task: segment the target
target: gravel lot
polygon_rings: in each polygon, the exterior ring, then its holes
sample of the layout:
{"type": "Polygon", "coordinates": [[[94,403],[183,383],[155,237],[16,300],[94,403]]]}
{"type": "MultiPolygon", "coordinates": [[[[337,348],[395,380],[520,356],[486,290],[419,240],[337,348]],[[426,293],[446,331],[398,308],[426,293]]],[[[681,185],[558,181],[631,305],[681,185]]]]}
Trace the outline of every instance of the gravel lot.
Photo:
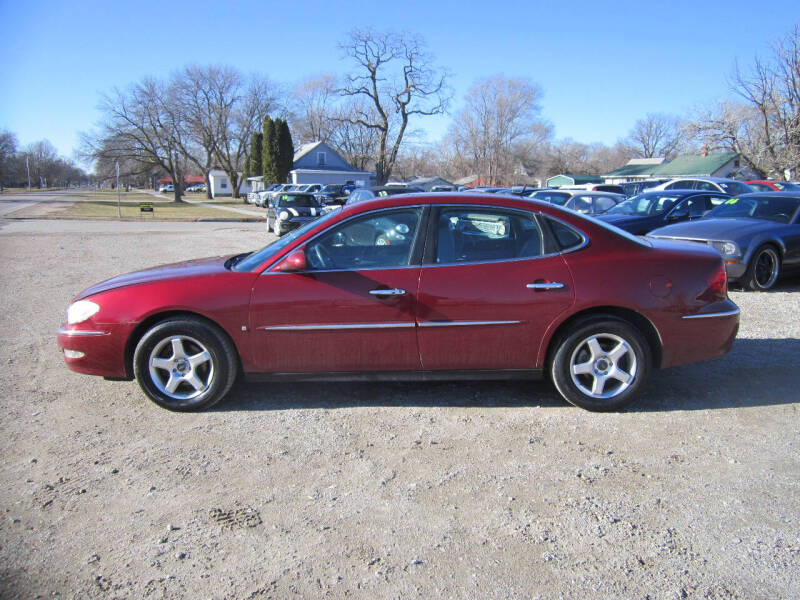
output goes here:
{"type": "Polygon", "coordinates": [[[0,221],[2,329],[0,392],[4,409],[0,418],[0,597],[239,598],[335,597],[374,598],[800,598],[800,411],[800,286],[796,279],[767,294],[731,292],[743,311],[740,336],[731,354],[716,361],[655,373],[641,402],[622,414],[592,414],[564,404],[549,383],[329,384],[239,384],[225,402],[204,414],[172,414],[147,401],[136,385],[73,374],[64,367],[54,337],[70,298],[85,286],[116,274],[164,262],[251,249],[266,242],[263,226],[247,224],[23,222],[0,221]]]}

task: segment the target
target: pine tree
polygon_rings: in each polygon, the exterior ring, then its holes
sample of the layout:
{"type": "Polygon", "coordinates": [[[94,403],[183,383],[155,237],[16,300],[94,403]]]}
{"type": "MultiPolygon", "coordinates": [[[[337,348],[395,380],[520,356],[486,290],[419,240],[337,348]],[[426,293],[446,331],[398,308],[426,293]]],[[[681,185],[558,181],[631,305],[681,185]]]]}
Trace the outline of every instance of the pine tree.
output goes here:
{"type": "Polygon", "coordinates": [[[288,181],[289,173],[293,167],[294,146],[288,124],[284,119],[276,119],[275,126],[277,133],[278,161],[277,159],[278,173],[279,177],[281,177],[280,181],[288,181]]]}
{"type": "Polygon", "coordinates": [[[251,177],[259,176],[263,174],[262,154],[262,143],[263,133],[257,132],[251,135],[250,150],[245,163],[246,176],[251,177]]]}
{"type": "Polygon", "coordinates": [[[262,173],[265,183],[283,183],[284,180],[280,179],[277,170],[277,138],[275,124],[268,114],[264,119],[262,138],[262,173]]]}

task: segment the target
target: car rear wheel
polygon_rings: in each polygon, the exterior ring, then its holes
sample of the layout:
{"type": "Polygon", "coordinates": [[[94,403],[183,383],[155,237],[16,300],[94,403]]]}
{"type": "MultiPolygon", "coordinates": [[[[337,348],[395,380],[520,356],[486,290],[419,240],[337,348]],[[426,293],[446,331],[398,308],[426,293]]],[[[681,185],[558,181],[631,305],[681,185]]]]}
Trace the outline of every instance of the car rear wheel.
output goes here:
{"type": "Polygon", "coordinates": [[[759,291],[767,290],[773,287],[780,274],[780,268],[781,264],[779,254],[773,246],[765,245],[758,248],[754,254],[748,266],[745,276],[745,284],[750,290],[759,291]]]}
{"type": "Polygon", "coordinates": [[[188,317],[163,320],[146,332],[137,345],[134,354],[134,373],[141,388],[150,399],[162,407],[176,411],[190,411],[208,408],[221,400],[233,385],[237,372],[237,355],[234,346],[224,333],[215,326],[202,320],[188,317]]]}
{"type": "Polygon", "coordinates": [[[558,391],[568,402],[585,409],[595,411],[610,411],[620,409],[635,399],[648,377],[651,367],[651,352],[647,342],[639,330],[628,322],[611,317],[602,317],[577,323],[558,340],[551,364],[551,377],[558,391]]]}

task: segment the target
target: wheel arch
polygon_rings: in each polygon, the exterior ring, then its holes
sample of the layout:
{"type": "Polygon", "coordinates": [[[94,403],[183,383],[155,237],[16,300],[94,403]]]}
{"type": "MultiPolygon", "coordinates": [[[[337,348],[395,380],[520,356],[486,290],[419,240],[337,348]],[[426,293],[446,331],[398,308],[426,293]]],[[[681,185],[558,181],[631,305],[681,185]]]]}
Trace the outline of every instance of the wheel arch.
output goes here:
{"type": "Polygon", "coordinates": [[[653,362],[652,366],[655,370],[660,367],[662,359],[662,341],[657,329],[649,319],[637,311],[627,308],[616,306],[597,306],[582,310],[571,315],[559,324],[549,339],[545,353],[544,368],[549,370],[557,345],[566,333],[578,323],[599,317],[610,316],[627,322],[636,327],[644,336],[651,351],[653,362]]]}
{"type": "Polygon", "coordinates": [[[225,328],[218,323],[206,316],[196,312],[185,310],[176,309],[160,312],[150,315],[139,323],[128,337],[125,348],[125,366],[126,378],[130,380],[134,378],[133,360],[136,347],[141,339],[149,329],[158,323],[165,320],[177,317],[189,317],[206,323],[220,331],[228,340],[236,351],[237,364],[236,368],[241,370],[241,358],[238,347],[234,340],[225,328]]]}

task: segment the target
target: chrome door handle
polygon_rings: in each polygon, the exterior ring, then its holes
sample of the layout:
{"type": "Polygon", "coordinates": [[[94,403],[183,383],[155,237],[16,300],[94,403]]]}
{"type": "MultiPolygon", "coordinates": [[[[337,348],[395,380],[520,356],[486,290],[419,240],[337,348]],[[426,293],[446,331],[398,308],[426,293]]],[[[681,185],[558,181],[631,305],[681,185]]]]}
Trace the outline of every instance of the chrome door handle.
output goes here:
{"type": "Polygon", "coordinates": [[[540,283],[530,283],[525,286],[529,289],[540,290],[547,290],[560,289],[564,287],[564,283],[554,282],[549,282],[545,283],[544,282],[540,283]]]}
{"type": "Polygon", "coordinates": [[[396,288],[391,289],[376,289],[369,292],[371,295],[378,296],[395,296],[407,294],[405,290],[396,288]]]}

